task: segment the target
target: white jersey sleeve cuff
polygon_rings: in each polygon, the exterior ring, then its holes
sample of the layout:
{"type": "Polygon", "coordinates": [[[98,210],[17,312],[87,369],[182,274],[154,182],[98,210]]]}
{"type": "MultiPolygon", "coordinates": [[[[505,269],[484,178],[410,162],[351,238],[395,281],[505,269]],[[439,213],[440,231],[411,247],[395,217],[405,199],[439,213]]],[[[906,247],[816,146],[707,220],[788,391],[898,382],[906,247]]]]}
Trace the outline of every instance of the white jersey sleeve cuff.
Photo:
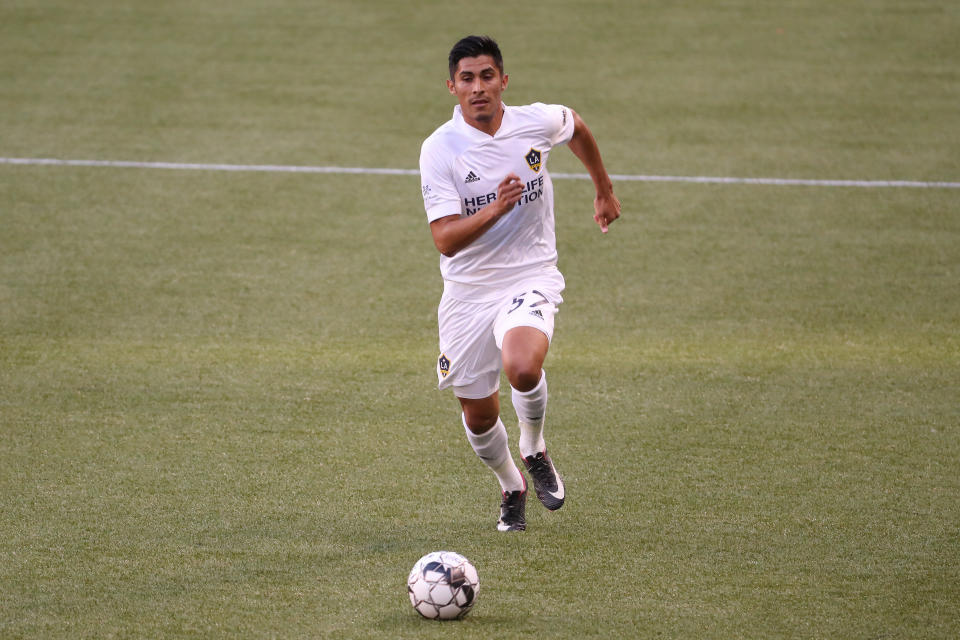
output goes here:
{"type": "Polygon", "coordinates": [[[455,215],[460,216],[459,203],[451,205],[447,203],[443,203],[426,209],[428,222],[433,222],[436,220],[455,215]]]}

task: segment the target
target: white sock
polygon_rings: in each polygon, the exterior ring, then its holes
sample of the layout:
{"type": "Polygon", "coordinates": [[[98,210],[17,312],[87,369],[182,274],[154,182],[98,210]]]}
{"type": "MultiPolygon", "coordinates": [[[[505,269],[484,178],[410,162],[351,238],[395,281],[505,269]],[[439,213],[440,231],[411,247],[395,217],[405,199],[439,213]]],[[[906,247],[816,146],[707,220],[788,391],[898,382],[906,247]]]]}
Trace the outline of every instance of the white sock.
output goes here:
{"type": "Polygon", "coordinates": [[[520,430],[519,450],[524,458],[546,450],[543,434],[544,417],[548,398],[548,391],[545,371],[542,371],[540,381],[535,388],[527,392],[522,392],[512,388],[512,401],[517,414],[520,430]]]}
{"type": "Polygon", "coordinates": [[[502,490],[506,492],[522,490],[524,486],[523,477],[513,460],[508,447],[508,436],[505,426],[499,418],[496,424],[489,430],[481,434],[475,434],[466,425],[465,417],[462,417],[468,440],[478,456],[495,474],[502,490]]]}

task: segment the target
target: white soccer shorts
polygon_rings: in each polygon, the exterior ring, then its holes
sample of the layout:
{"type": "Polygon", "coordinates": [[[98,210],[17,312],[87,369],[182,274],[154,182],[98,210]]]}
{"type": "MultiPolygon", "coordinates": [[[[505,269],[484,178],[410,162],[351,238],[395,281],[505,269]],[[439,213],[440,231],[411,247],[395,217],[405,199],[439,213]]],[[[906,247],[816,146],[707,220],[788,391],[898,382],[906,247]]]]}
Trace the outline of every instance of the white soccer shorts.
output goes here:
{"type": "Polygon", "coordinates": [[[470,303],[443,296],[438,309],[440,355],[437,363],[438,385],[441,390],[452,386],[457,397],[476,399],[488,397],[499,390],[502,365],[501,349],[504,336],[511,329],[523,326],[533,327],[543,332],[550,342],[553,336],[555,316],[562,298],[556,284],[533,280],[505,289],[505,297],[490,302],[470,303]]]}

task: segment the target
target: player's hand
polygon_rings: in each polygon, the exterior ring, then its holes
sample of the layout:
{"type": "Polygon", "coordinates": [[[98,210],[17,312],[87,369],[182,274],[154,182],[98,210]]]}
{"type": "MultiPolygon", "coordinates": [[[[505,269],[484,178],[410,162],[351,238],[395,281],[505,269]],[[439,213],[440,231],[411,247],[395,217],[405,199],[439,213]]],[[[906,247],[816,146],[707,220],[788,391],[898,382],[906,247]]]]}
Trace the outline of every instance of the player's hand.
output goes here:
{"type": "Polygon", "coordinates": [[[620,201],[611,191],[609,194],[599,195],[593,200],[593,218],[600,227],[600,231],[605,233],[610,230],[610,225],[615,220],[620,217],[620,201]]]}
{"type": "Polygon", "coordinates": [[[519,176],[513,173],[509,173],[497,187],[497,196],[496,203],[498,207],[498,213],[502,216],[511,211],[520,200],[524,186],[519,176]]]}
{"type": "Polygon", "coordinates": [[[607,233],[611,223],[620,217],[621,205],[620,201],[611,191],[609,194],[597,195],[594,202],[595,213],[594,218],[603,233],[607,233]]]}

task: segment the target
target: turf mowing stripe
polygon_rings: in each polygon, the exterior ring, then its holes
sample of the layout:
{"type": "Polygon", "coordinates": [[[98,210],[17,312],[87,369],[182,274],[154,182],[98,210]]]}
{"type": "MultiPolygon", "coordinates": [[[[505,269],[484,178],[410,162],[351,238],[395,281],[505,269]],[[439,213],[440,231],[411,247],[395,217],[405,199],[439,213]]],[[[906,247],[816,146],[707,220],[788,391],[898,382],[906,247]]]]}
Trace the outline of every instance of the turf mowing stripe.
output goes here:
{"type": "MultiPolygon", "coordinates": [[[[42,158],[14,158],[0,157],[0,164],[21,165],[40,165],[92,167],[108,167],[183,170],[292,173],[401,175],[418,175],[420,171],[408,169],[320,166],[272,165],[251,165],[95,160],[81,160],[42,158]]],[[[871,180],[806,179],[680,176],[610,174],[613,181],[664,182],[790,186],[843,187],[866,188],[933,188],[960,189],[960,182],[940,182],[897,180],[880,181],[871,180]]],[[[552,177],[558,179],[591,179],[588,173],[551,173],[552,177]]]]}

